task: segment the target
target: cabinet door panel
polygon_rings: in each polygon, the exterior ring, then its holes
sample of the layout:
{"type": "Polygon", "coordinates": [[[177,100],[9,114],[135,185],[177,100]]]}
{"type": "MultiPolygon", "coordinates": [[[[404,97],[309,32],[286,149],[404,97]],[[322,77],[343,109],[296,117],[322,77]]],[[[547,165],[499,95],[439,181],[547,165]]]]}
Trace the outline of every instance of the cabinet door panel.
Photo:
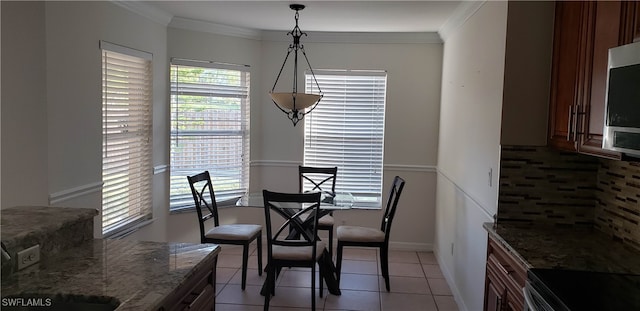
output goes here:
{"type": "Polygon", "coordinates": [[[608,62],[608,49],[620,45],[621,40],[620,35],[622,31],[621,23],[622,9],[622,2],[618,1],[608,1],[606,2],[592,2],[595,7],[595,11],[593,27],[593,38],[591,46],[588,46],[588,52],[590,52],[592,57],[590,70],[591,74],[590,79],[590,85],[587,85],[590,91],[587,100],[588,104],[584,120],[579,149],[580,152],[614,158],[619,158],[619,153],[606,151],[602,149],[602,139],[604,120],[604,116],[608,62]]]}
{"type": "Polygon", "coordinates": [[[634,2],[634,9],[635,13],[634,15],[633,30],[634,28],[633,42],[637,42],[640,41],[640,3],[636,2],[634,2]]]}
{"type": "Polygon", "coordinates": [[[550,145],[559,149],[577,151],[577,146],[570,136],[571,129],[573,128],[572,119],[570,112],[576,104],[576,100],[578,81],[578,54],[580,46],[582,13],[584,2],[556,2],[556,14],[554,30],[554,43],[552,65],[552,80],[550,104],[549,141],[550,145]]]}
{"type": "Polygon", "coordinates": [[[622,1],[622,19],[621,40],[620,44],[626,44],[640,41],[640,5],[639,1],[622,1]]]}
{"type": "Polygon", "coordinates": [[[485,311],[498,311],[502,310],[502,306],[506,295],[506,289],[498,280],[497,278],[488,267],[487,272],[485,290],[485,311]]]}

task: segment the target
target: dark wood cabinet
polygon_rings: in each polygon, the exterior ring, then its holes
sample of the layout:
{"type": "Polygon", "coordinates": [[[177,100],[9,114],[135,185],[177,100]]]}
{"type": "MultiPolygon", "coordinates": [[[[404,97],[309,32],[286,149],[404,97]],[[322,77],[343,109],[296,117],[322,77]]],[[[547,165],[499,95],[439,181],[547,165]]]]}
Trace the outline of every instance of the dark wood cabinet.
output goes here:
{"type": "Polygon", "coordinates": [[[195,269],[187,280],[177,288],[173,294],[165,298],[159,311],[182,310],[215,310],[216,278],[217,255],[203,262],[200,267],[195,269]]]}
{"type": "Polygon", "coordinates": [[[488,249],[486,269],[485,295],[484,308],[485,311],[517,310],[523,310],[524,304],[524,298],[522,288],[524,287],[526,278],[526,269],[523,263],[509,253],[501,244],[490,237],[488,244],[488,249]]]}
{"type": "Polygon", "coordinates": [[[552,66],[552,77],[549,122],[549,146],[557,149],[577,152],[620,160],[620,153],[602,150],[602,136],[603,132],[608,58],[608,49],[617,46],[640,40],[640,29],[638,29],[640,4],[634,1],[615,1],[556,1],[556,13],[554,29],[554,42],[552,66]]]}
{"type": "Polygon", "coordinates": [[[487,268],[486,282],[485,289],[485,305],[484,310],[489,311],[501,311],[506,294],[506,289],[499,279],[491,269],[487,268]]]}
{"type": "Polygon", "coordinates": [[[556,3],[553,46],[550,108],[549,117],[549,139],[548,144],[552,147],[562,150],[577,151],[577,131],[574,117],[580,103],[577,97],[582,91],[582,84],[579,80],[579,69],[583,67],[577,55],[581,47],[582,39],[586,36],[583,27],[583,13],[586,3],[575,1],[556,3]]]}

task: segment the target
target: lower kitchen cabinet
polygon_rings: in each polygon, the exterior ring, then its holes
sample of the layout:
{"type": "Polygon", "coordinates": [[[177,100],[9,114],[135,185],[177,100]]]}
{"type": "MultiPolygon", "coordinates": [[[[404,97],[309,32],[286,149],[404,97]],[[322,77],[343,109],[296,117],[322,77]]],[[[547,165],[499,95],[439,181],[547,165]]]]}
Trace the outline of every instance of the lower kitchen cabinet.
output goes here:
{"type": "Polygon", "coordinates": [[[198,268],[194,269],[193,274],[171,295],[165,298],[159,311],[188,310],[215,310],[216,278],[216,274],[217,256],[205,262],[198,268]]]}
{"type": "Polygon", "coordinates": [[[523,310],[524,302],[524,298],[522,288],[524,287],[526,278],[526,269],[523,263],[508,252],[501,244],[490,237],[488,244],[488,249],[486,269],[484,311],[490,311],[513,310],[523,310]]]}

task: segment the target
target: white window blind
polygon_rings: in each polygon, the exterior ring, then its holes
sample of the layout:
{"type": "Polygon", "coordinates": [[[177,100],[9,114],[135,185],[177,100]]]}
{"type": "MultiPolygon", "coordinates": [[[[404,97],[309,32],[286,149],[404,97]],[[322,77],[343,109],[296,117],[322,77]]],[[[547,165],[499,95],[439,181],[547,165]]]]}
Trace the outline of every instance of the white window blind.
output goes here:
{"type": "Polygon", "coordinates": [[[218,204],[233,203],[248,191],[249,179],[249,108],[250,74],[247,66],[172,59],[171,70],[171,144],[170,210],[177,210],[194,207],[194,203],[189,185],[186,177],[209,170],[218,204]]]}
{"type": "Polygon", "coordinates": [[[101,41],[102,57],[102,103],[103,146],[102,175],[103,182],[102,197],[102,230],[104,236],[110,236],[128,229],[152,217],[152,95],[152,77],[151,54],[135,50],[101,41]]]}
{"type": "MultiPolygon", "coordinates": [[[[347,192],[352,194],[359,205],[368,205],[379,206],[382,188],[383,152],[386,86],[386,73],[377,71],[314,71],[316,79],[324,95],[318,106],[305,119],[304,166],[337,167],[336,192],[347,192]]],[[[306,92],[316,92],[312,74],[306,73],[306,92]]]]}

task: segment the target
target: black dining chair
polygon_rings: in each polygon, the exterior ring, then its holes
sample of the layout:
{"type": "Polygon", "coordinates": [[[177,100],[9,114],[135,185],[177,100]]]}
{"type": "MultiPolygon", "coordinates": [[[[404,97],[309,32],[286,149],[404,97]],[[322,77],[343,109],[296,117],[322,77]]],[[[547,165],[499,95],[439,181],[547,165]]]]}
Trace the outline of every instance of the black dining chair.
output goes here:
{"type": "Polygon", "coordinates": [[[187,177],[195,203],[198,217],[201,241],[201,243],[211,243],[233,245],[242,245],[243,249],[242,266],[242,279],[241,288],[245,291],[248,261],[249,245],[255,240],[257,246],[258,274],[262,276],[262,226],[255,224],[230,224],[220,225],[216,200],[209,172],[205,171],[196,175],[187,177]],[[212,218],[214,227],[205,232],[205,226],[212,218]],[[208,210],[203,213],[203,206],[208,210]]]}
{"type": "MultiPolygon", "coordinates": [[[[315,310],[316,301],[315,297],[316,265],[322,261],[325,251],[325,243],[317,238],[318,222],[318,216],[321,194],[317,193],[302,194],[298,193],[281,193],[264,190],[263,195],[267,237],[267,276],[266,280],[264,310],[268,310],[271,295],[275,295],[275,279],[283,267],[311,267],[311,284],[312,310],[315,310]],[[292,239],[291,230],[294,230],[299,239],[292,239]],[[284,222],[278,217],[271,217],[272,212],[283,217],[284,222]]],[[[321,277],[319,283],[320,297],[323,297],[323,282],[321,277]]],[[[322,265],[318,264],[320,275],[323,276],[322,265]]]]}
{"type": "Polygon", "coordinates": [[[380,229],[356,226],[337,226],[337,247],[336,270],[339,285],[342,262],[342,255],[344,246],[369,247],[380,248],[381,268],[387,291],[390,291],[389,276],[388,254],[389,246],[389,238],[391,226],[396,210],[397,205],[405,183],[403,179],[397,176],[394,179],[387,202],[380,229]]]}
{"type": "MultiPolygon", "coordinates": [[[[335,190],[337,171],[338,167],[321,167],[299,166],[299,193],[320,191],[323,195],[323,201],[328,201],[332,202],[335,196],[335,190]],[[304,186],[305,182],[311,186],[311,189],[304,190],[304,186]]],[[[318,230],[328,231],[328,249],[330,255],[333,256],[334,217],[332,212],[319,218],[319,225],[318,230]]]]}

